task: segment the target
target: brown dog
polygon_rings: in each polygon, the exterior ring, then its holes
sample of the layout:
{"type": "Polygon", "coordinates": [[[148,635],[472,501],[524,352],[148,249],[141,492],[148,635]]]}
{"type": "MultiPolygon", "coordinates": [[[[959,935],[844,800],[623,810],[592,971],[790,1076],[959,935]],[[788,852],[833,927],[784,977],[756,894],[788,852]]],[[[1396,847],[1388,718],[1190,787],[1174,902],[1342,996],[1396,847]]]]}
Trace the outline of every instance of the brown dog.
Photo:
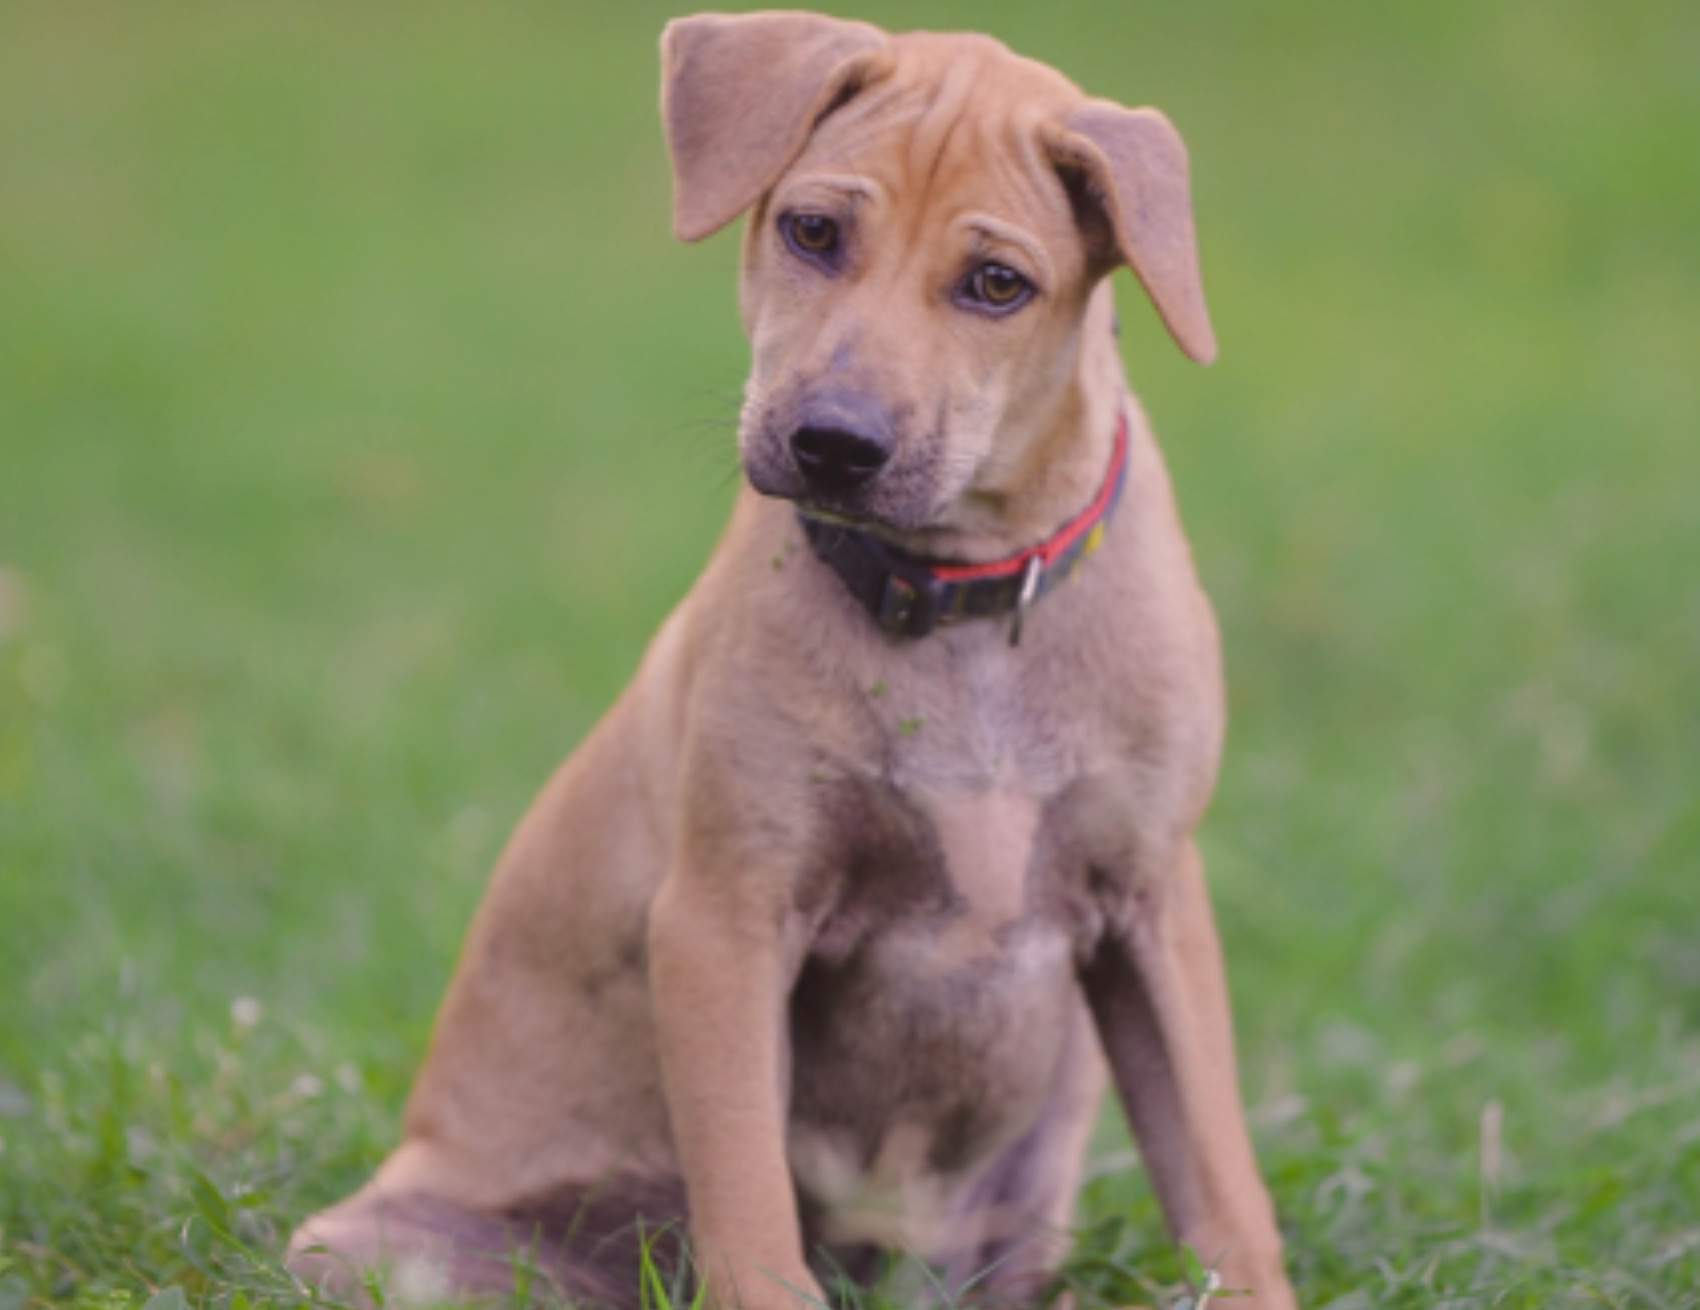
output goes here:
{"type": "Polygon", "coordinates": [[[904,34],[802,13],[675,21],[663,36],[664,114],[676,177],[676,232],[695,241],[748,212],[740,301],[754,356],[738,438],[749,484],[703,577],[658,634],[629,690],[545,789],[511,841],[479,913],[406,1116],[406,1139],[367,1188],[303,1226],[290,1258],[314,1277],[390,1262],[408,1287],[503,1287],[519,1250],[574,1297],[634,1302],[638,1232],[687,1228],[714,1303],[754,1310],[818,1295],[823,1270],[869,1275],[884,1251],[912,1251],[943,1267],[950,1287],[1029,1297],[1064,1249],[1084,1150],[1101,1097],[1106,1056],[1172,1230],[1262,1308],[1292,1306],[1278,1235],[1242,1120],[1219,948],[1193,834],[1213,787],[1223,723],[1217,640],[1156,447],[1121,375],[1107,273],[1129,263],[1185,353],[1208,362],[1215,348],[1198,277],[1184,146],[1162,115],[1089,99],[1060,75],[978,35],[904,34]]]}

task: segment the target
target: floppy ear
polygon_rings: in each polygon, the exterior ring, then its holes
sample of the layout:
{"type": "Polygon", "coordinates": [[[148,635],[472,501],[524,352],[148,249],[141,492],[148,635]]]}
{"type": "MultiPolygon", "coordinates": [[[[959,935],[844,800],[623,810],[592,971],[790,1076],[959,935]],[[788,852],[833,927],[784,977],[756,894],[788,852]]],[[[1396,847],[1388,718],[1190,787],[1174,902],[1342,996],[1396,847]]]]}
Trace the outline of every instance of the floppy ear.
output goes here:
{"type": "Polygon", "coordinates": [[[1089,192],[1108,220],[1115,247],[1108,256],[1127,263],[1141,281],[1177,345],[1196,362],[1210,363],[1218,351],[1204,298],[1196,244],[1186,149],[1177,131],[1163,114],[1152,108],[1129,110],[1105,100],[1090,100],[1070,114],[1063,125],[1052,133],[1051,150],[1059,167],[1082,174],[1089,192]]]}
{"type": "Polygon", "coordinates": [[[797,12],[774,11],[738,15],[702,14],[669,22],[662,36],[662,115],[675,177],[674,230],[679,239],[694,241],[712,234],[757,201],[801,151],[818,119],[859,87],[879,65],[887,43],[885,34],[872,25],[797,12]]]}

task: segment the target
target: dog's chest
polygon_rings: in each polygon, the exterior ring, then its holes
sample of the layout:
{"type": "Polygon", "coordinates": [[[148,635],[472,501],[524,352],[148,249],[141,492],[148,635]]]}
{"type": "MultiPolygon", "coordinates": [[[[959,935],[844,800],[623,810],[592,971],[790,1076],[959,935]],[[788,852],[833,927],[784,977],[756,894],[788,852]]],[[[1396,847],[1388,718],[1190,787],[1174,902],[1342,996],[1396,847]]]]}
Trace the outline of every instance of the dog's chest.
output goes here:
{"type": "Polygon", "coordinates": [[[1090,715],[1063,697],[1040,699],[1006,674],[1009,660],[962,660],[951,677],[882,686],[867,701],[869,716],[879,721],[870,750],[860,761],[839,761],[817,792],[820,818],[810,965],[829,971],[852,970],[913,999],[972,976],[982,993],[1021,992],[1023,980],[1055,974],[1093,928],[1091,907],[1082,899],[1088,855],[1078,837],[1079,797],[1094,791],[1090,715]]]}
{"type": "Polygon", "coordinates": [[[1031,1129],[1057,1082],[1082,1008],[1076,965],[1094,946],[1103,921],[1090,876],[1107,853],[1101,816],[1115,785],[1116,761],[1104,745],[1103,707],[1074,703],[1066,688],[1022,686],[1005,646],[982,661],[955,661],[946,676],[905,683],[895,677],[866,703],[868,714],[880,720],[875,751],[824,773],[816,786],[821,847],[801,900],[811,936],[791,1004],[792,1157],[805,1191],[818,1198],[957,1186],[1031,1129]]]}
{"type": "Polygon", "coordinates": [[[1057,1072],[1078,1000],[1074,959],[1092,914],[1077,891],[1076,854],[1056,831],[1058,808],[1018,786],[993,786],[977,791],[901,791],[886,780],[846,788],[837,822],[835,895],[821,914],[792,1002],[793,1152],[803,1182],[817,1196],[869,1186],[901,1188],[963,1176],[1021,1134],[1038,1114],[1057,1072]]]}

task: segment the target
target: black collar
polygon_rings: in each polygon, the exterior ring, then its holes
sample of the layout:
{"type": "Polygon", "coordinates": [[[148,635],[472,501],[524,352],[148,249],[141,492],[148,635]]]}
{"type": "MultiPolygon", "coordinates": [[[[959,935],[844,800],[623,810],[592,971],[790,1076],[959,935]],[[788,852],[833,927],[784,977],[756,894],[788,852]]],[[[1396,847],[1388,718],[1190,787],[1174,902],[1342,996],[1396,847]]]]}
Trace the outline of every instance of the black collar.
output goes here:
{"type": "Polygon", "coordinates": [[[929,561],[904,553],[863,529],[810,516],[799,508],[797,517],[817,556],[832,568],[885,632],[894,636],[923,637],[936,627],[972,617],[992,617],[1012,612],[1010,645],[1018,644],[1026,609],[1071,575],[1083,559],[1099,545],[1125,485],[1129,455],[1129,422],[1124,408],[1119,415],[1113,454],[1106,478],[1092,502],[1051,537],[1012,556],[982,564],[929,561]]]}

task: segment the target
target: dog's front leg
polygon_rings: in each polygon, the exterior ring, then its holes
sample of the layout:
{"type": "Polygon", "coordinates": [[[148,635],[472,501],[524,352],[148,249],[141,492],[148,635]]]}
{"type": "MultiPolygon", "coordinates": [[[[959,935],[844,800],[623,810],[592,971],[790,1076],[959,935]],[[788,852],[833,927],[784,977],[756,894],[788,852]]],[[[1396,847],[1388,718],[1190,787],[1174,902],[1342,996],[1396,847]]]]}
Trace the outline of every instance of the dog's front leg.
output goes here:
{"type": "Polygon", "coordinates": [[[1296,1304],[1283,1268],[1281,1243],[1269,1197],[1257,1168],[1241,1107],[1231,1021],[1219,943],[1198,852],[1188,841],[1172,865],[1132,891],[1111,914],[1112,926],[1083,979],[1121,1098],[1172,1235],[1218,1271],[1223,1288],[1248,1289],[1256,1310],[1288,1310],[1296,1304]]]}
{"type": "Polygon", "coordinates": [[[784,1018],[791,976],[785,948],[786,907],[759,887],[748,869],[716,869],[701,851],[686,850],[652,905],[649,932],[651,982],[666,1098],[676,1147],[688,1192],[693,1253],[712,1305],[750,1310],[794,1310],[802,1296],[823,1303],[803,1254],[794,1190],[785,1151],[787,1057],[784,1018]]]}

